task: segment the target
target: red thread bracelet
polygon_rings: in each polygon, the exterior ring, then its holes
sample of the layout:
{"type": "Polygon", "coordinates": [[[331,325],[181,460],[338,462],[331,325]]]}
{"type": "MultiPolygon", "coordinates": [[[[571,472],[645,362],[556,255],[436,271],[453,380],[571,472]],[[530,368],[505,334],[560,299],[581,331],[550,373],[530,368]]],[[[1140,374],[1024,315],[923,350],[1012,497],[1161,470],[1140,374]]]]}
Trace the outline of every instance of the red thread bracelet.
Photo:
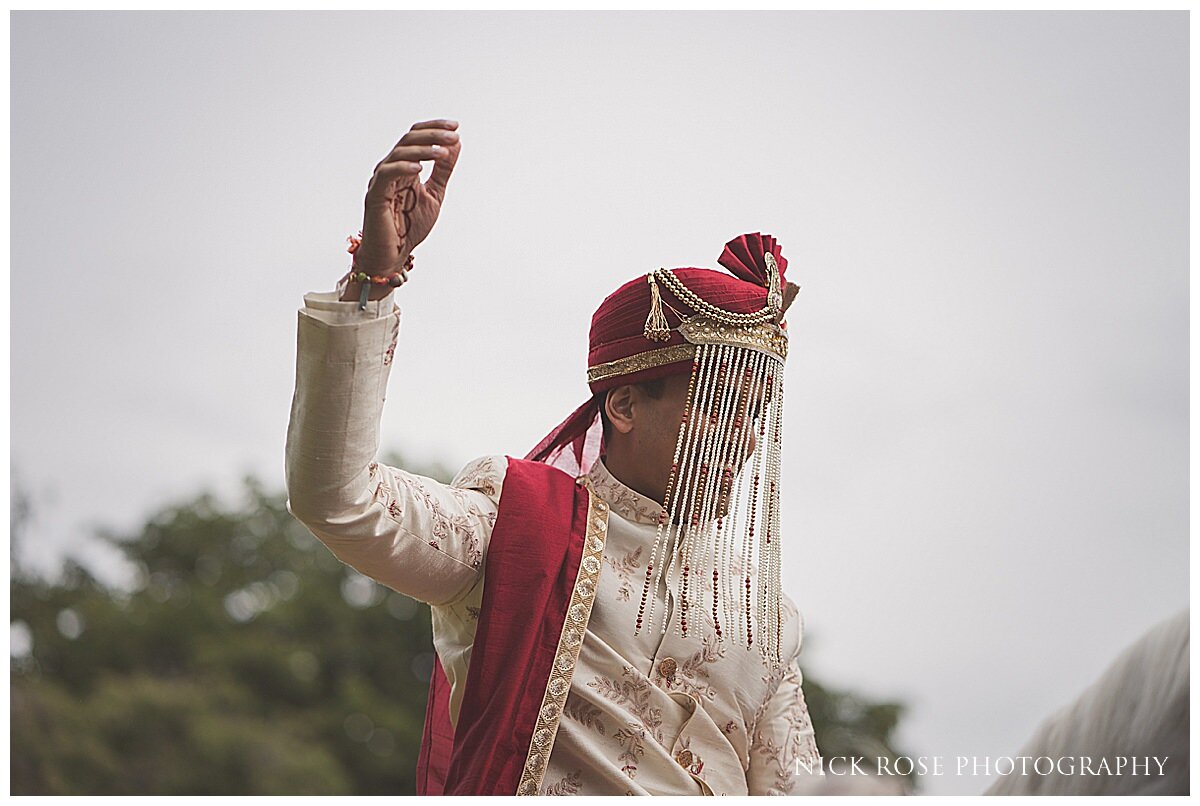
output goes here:
{"type": "MultiPolygon", "coordinates": [[[[407,256],[402,270],[385,275],[370,275],[357,269],[353,259],[348,279],[357,282],[367,282],[377,285],[389,285],[397,287],[407,280],[406,274],[413,268],[413,258],[411,253],[407,256]]],[[[347,236],[348,245],[347,252],[354,256],[362,243],[362,230],[356,235],[347,236]]]]}

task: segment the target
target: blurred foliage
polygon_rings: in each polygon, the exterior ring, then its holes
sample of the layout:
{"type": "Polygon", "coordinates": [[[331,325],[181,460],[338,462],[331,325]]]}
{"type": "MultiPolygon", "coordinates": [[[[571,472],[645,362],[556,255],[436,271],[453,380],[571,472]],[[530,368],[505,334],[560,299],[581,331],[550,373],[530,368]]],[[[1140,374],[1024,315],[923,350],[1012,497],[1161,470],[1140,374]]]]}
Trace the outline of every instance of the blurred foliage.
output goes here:
{"type": "MultiPolygon", "coordinates": [[[[54,582],[35,577],[14,564],[11,588],[11,794],[412,794],[415,788],[415,766],[433,657],[429,607],[383,587],[344,566],[286,511],[284,498],[247,479],[244,501],[225,507],[206,494],[160,511],[133,536],[100,535],[122,551],[138,570],[133,590],[106,588],[83,567],[69,562],[54,582]]],[[[804,685],[823,755],[894,755],[889,740],[902,709],[825,689],[809,677],[804,685]]],[[[28,498],[13,491],[12,539],[30,539],[28,498]]],[[[424,473],[446,481],[446,470],[434,466],[424,473]]],[[[383,460],[404,466],[393,454],[383,460]]]]}
{"type": "MultiPolygon", "coordinates": [[[[856,694],[832,690],[815,681],[806,673],[802,685],[822,758],[862,758],[868,761],[860,765],[863,769],[872,770],[879,766],[877,759],[883,758],[889,760],[888,768],[894,767],[897,758],[906,754],[895,749],[891,738],[904,711],[902,704],[891,702],[872,702],[856,694]]],[[[908,789],[912,791],[917,779],[915,772],[906,776],[908,789]]],[[[845,769],[849,764],[838,762],[838,769],[845,769]]],[[[907,770],[907,764],[900,767],[907,770]]]]}

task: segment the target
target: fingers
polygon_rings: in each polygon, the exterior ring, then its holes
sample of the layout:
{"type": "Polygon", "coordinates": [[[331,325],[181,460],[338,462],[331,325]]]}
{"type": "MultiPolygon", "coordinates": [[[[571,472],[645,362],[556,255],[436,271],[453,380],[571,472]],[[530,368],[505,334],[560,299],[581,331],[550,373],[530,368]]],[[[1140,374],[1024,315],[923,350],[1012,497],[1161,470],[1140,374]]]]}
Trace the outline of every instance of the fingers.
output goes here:
{"type": "Polygon", "coordinates": [[[378,167],[388,163],[399,161],[414,161],[431,160],[446,156],[448,151],[446,146],[436,145],[398,145],[380,162],[378,167]]]}
{"type": "Polygon", "coordinates": [[[459,141],[459,133],[439,128],[418,129],[414,126],[396,145],[379,165],[396,161],[408,161],[431,160],[448,156],[449,152],[459,141]]]}
{"type": "Polygon", "coordinates": [[[401,178],[407,175],[416,175],[420,173],[422,168],[420,162],[412,161],[399,161],[378,165],[373,177],[372,184],[379,180],[401,178]]]}
{"type": "Polygon", "coordinates": [[[452,130],[456,129],[459,125],[457,121],[446,119],[437,119],[415,123],[411,128],[412,130],[433,129],[443,129],[452,130]]]}
{"type": "Polygon", "coordinates": [[[434,169],[426,186],[440,197],[445,188],[458,156],[460,149],[457,121],[439,119],[415,123],[378,165],[368,185],[368,197],[382,193],[390,195],[389,187],[396,181],[406,184],[412,183],[421,171],[423,161],[434,161],[434,169]]]}
{"type": "Polygon", "coordinates": [[[461,150],[460,138],[457,132],[458,122],[442,119],[414,124],[409,133],[402,139],[401,143],[438,143],[445,144],[445,152],[436,154],[433,171],[425,185],[428,190],[440,199],[443,195],[461,150]]]}
{"type": "Polygon", "coordinates": [[[396,145],[433,145],[437,144],[448,145],[458,142],[459,136],[458,132],[439,129],[424,129],[418,130],[414,129],[405,134],[396,145]]]}
{"type": "Polygon", "coordinates": [[[457,145],[450,148],[447,154],[435,160],[433,171],[425,184],[429,190],[440,198],[443,196],[449,179],[452,173],[461,149],[457,145]]]}

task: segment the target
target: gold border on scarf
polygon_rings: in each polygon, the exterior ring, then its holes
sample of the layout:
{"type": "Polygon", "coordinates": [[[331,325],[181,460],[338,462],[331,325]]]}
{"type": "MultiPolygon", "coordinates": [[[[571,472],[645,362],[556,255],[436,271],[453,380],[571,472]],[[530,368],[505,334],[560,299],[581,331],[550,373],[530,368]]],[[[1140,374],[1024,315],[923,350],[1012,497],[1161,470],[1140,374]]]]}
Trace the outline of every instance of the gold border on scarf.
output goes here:
{"type": "Polygon", "coordinates": [[[600,575],[608,525],[608,505],[596,495],[586,477],[580,477],[576,483],[586,487],[589,497],[587,523],[582,556],[543,698],[535,725],[521,779],[517,789],[516,795],[539,795],[578,658],[594,602],[600,575]]]}
{"type": "Polygon", "coordinates": [[[588,384],[630,374],[647,369],[694,358],[696,349],[693,343],[671,346],[643,352],[609,362],[589,367],[587,374],[588,384]]]}

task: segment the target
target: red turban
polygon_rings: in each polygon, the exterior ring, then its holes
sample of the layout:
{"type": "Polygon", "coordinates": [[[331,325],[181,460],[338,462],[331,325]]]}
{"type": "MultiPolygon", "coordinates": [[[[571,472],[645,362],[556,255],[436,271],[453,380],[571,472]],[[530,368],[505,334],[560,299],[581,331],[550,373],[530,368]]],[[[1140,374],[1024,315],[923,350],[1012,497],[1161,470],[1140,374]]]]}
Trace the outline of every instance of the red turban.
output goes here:
{"type": "MultiPolygon", "coordinates": [[[[538,444],[525,458],[558,465],[569,472],[586,472],[584,452],[589,430],[599,415],[599,393],[621,385],[640,383],[691,371],[693,357],[685,352],[689,343],[678,330],[672,329],[665,341],[651,340],[644,334],[654,292],[645,275],[623,285],[603,301],[593,316],[589,335],[588,374],[599,377],[588,380],[593,396],[538,444]],[[561,463],[555,454],[570,444],[572,457],[562,450],[561,463]]],[[[778,274],[778,288],[788,288],[785,276],[787,261],[781,254],[781,247],[771,235],[748,233],[728,242],[717,262],[732,274],[704,268],[678,268],[672,272],[691,291],[707,302],[731,313],[753,313],[764,309],[771,284],[769,255],[773,256],[778,274]]],[[[661,288],[662,308],[670,328],[675,328],[683,318],[679,312],[695,307],[667,288],[661,288]]],[[[789,302],[796,286],[790,287],[783,297],[789,302]]]]}

